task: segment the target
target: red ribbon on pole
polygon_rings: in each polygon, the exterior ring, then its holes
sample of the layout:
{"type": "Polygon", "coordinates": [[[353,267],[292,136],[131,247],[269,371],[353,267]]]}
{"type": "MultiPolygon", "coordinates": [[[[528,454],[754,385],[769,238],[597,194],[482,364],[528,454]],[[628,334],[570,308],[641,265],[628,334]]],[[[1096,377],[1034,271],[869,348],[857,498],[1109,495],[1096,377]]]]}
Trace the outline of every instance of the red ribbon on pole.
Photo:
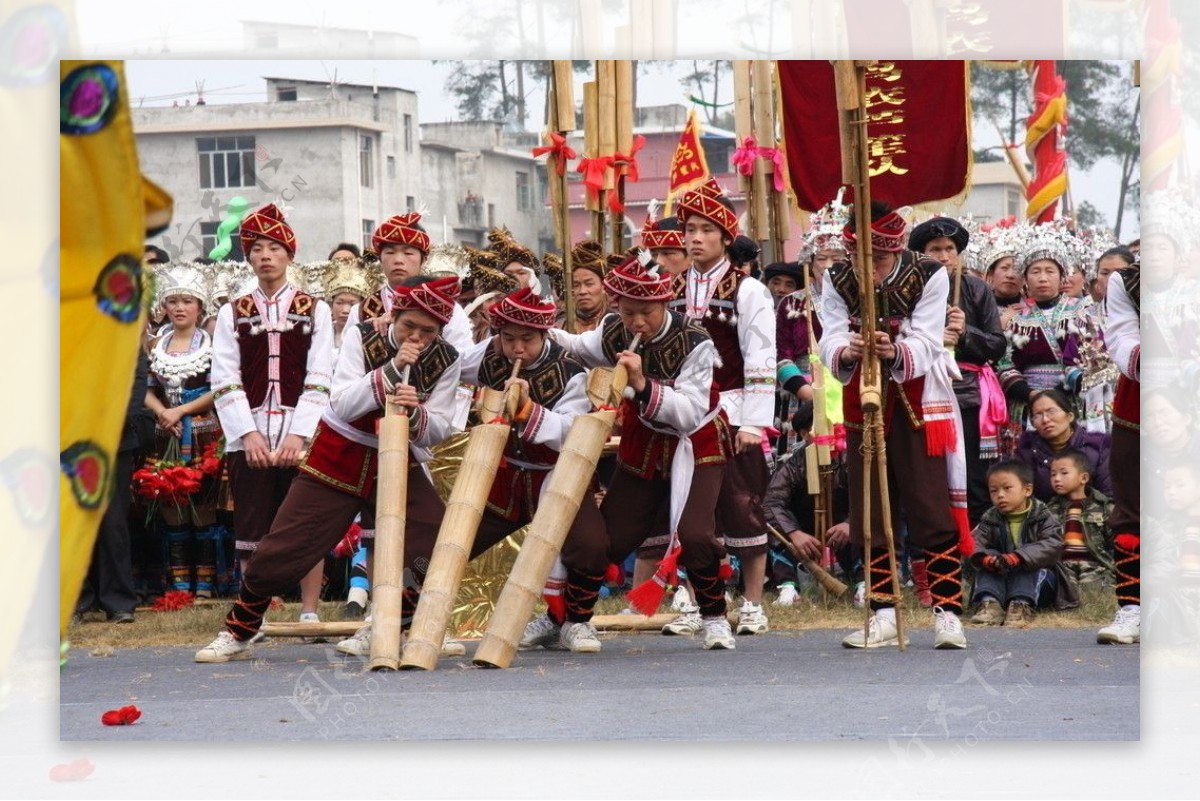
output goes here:
{"type": "Polygon", "coordinates": [[[589,158],[582,159],[578,164],[576,169],[583,177],[583,181],[587,190],[589,198],[593,201],[597,200],[600,192],[604,189],[605,174],[612,164],[612,156],[589,158]]]}
{"type": "MultiPolygon", "coordinates": [[[[645,136],[639,135],[635,137],[628,155],[618,152],[611,157],[611,166],[614,170],[614,177],[619,177],[623,174],[632,182],[638,182],[640,177],[638,164],[636,156],[645,144],[645,136]],[[623,169],[623,173],[617,171],[623,169]]],[[[612,191],[609,197],[609,206],[612,211],[619,213],[624,211],[624,207],[620,200],[618,192],[612,191]]]]}
{"type": "Polygon", "coordinates": [[[557,173],[560,177],[564,174],[567,163],[577,157],[577,153],[568,145],[565,137],[558,133],[550,132],[551,145],[539,146],[532,149],[532,156],[537,157],[548,154],[554,157],[557,173]]]}
{"type": "Polygon", "coordinates": [[[753,136],[746,136],[742,143],[734,152],[731,160],[740,174],[748,176],[752,174],[754,161],[758,158],[766,158],[774,164],[773,178],[774,190],[782,193],[786,188],[783,177],[783,157],[781,151],[777,148],[760,147],[753,136]]]}

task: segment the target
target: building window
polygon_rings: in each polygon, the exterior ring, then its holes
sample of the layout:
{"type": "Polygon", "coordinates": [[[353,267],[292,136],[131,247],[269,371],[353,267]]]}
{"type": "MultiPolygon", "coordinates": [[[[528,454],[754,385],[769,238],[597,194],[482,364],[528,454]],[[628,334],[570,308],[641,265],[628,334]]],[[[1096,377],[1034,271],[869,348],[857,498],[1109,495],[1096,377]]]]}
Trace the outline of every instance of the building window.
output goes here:
{"type": "MultiPolygon", "coordinates": [[[[218,237],[219,221],[201,221],[200,225],[201,241],[201,257],[206,257],[218,244],[218,237]]],[[[239,262],[246,259],[238,236],[231,237],[232,246],[229,254],[225,257],[225,261],[239,262]]]]}
{"type": "Polygon", "coordinates": [[[1007,204],[1007,216],[1016,216],[1020,214],[1021,194],[1014,189],[1007,189],[1006,194],[1007,204]]]}
{"type": "Polygon", "coordinates": [[[254,187],[256,182],[255,161],[255,136],[250,136],[228,137],[201,137],[196,140],[199,159],[200,177],[200,187],[204,189],[247,188],[254,187]]]}
{"type": "Polygon", "coordinates": [[[412,212],[416,211],[416,202],[414,196],[406,196],[406,212],[412,212]]]}
{"type": "Polygon", "coordinates": [[[496,228],[496,215],[495,204],[491,203],[487,203],[487,228],[496,228]]]}
{"type": "Polygon", "coordinates": [[[360,182],[361,186],[369,188],[373,186],[373,155],[374,151],[373,146],[373,138],[369,136],[360,136],[360,182]]]}
{"type": "Polygon", "coordinates": [[[413,153],[413,117],[409,114],[403,114],[403,126],[404,148],[405,152],[413,153]]]}
{"type": "Polygon", "coordinates": [[[396,175],[396,164],[395,157],[390,155],[386,157],[388,179],[395,179],[396,175]]]}
{"type": "Polygon", "coordinates": [[[296,101],[298,97],[297,87],[279,87],[277,90],[277,101],[296,101]]]}
{"type": "Polygon", "coordinates": [[[515,173],[516,179],[516,197],[517,207],[519,211],[528,211],[532,210],[533,202],[532,198],[529,173],[519,171],[515,173]]]}
{"type": "Polygon", "coordinates": [[[372,237],[376,226],[373,220],[364,219],[362,222],[362,251],[372,250],[372,237]]]}

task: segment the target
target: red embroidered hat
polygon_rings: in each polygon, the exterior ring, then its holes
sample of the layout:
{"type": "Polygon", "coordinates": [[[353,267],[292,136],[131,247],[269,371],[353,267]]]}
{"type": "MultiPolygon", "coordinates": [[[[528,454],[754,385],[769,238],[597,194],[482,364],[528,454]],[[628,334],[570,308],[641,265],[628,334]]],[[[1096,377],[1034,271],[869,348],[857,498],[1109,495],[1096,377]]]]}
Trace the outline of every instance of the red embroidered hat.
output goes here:
{"type": "Polygon", "coordinates": [[[558,310],[554,303],[547,302],[528,286],[511,293],[490,308],[491,325],[496,329],[506,324],[514,324],[519,326],[541,330],[548,330],[555,327],[558,310]]]}
{"type": "Polygon", "coordinates": [[[651,201],[647,211],[647,216],[641,233],[642,247],[649,249],[664,248],[686,250],[677,218],[672,217],[656,221],[657,201],[651,201]]]}
{"type": "Polygon", "coordinates": [[[604,277],[603,282],[606,289],[611,294],[636,300],[665,302],[674,298],[671,274],[660,271],[657,265],[651,263],[645,267],[637,257],[632,257],[611,271],[604,277]]]}
{"type": "MultiPolygon", "coordinates": [[[[871,234],[871,242],[873,250],[887,252],[899,252],[905,249],[906,237],[908,226],[907,222],[897,211],[893,210],[870,224],[871,234]]],[[[847,225],[843,230],[843,237],[847,244],[847,249],[852,251],[856,242],[856,235],[847,225]]]]}
{"type": "Polygon", "coordinates": [[[393,313],[397,314],[402,311],[411,310],[424,311],[437,319],[444,325],[450,321],[461,287],[459,279],[454,276],[447,276],[422,283],[416,286],[402,286],[396,289],[393,302],[393,313]]]}
{"type": "Polygon", "coordinates": [[[373,234],[372,241],[373,248],[377,253],[386,245],[408,245],[414,247],[423,253],[428,255],[430,248],[430,239],[427,233],[416,227],[422,217],[419,212],[410,212],[399,215],[394,215],[380,225],[373,234]]]}
{"type": "Polygon", "coordinates": [[[712,176],[697,189],[685,193],[679,203],[676,217],[682,226],[690,215],[698,215],[707,219],[723,230],[732,239],[739,234],[739,224],[736,214],[717,199],[723,196],[723,191],[712,176]]]}
{"type": "Polygon", "coordinates": [[[269,204],[247,216],[242,222],[239,235],[244,253],[248,254],[256,239],[265,238],[283,245],[293,258],[296,250],[296,239],[293,229],[286,223],[282,211],[274,204],[269,204]]]}

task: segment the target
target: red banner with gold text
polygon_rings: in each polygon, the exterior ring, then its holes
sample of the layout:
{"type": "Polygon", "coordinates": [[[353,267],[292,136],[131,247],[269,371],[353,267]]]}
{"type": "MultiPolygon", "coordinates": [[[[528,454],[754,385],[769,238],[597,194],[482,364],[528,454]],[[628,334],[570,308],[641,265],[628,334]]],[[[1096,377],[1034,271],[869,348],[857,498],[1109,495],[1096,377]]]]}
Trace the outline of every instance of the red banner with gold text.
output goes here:
{"type": "MultiPolygon", "coordinates": [[[[872,61],[866,78],[871,196],[898,206],[952,198],[967,188],[971,165],[968,63],[963,61],[872,61]]],[[[789,176],[800,207],[811,212],[834,198],[841,184],[841,146],[832,65],[827,61],[778,61],[789,176]]]]}

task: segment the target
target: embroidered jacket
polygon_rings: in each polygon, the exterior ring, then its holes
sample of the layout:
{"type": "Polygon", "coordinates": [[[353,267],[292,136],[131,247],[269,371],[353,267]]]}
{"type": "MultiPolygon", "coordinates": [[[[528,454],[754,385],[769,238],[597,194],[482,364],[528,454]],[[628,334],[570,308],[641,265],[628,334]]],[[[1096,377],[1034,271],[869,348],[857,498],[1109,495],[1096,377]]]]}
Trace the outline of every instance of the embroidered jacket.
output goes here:
{"type": "Polygon", "coordinates": [[[270,448],[275,450],[289,432],[310,439],[328,402],[332,373],[332,322],[329,306],[288,284],[268,298],[259,287],[250,294],[235,299],[220,309],[214,333],[211,375],[216,410],[227,438],[226,451],[241,451],[243,435],[255,430],[264,435],[270,448]]]}
{"type": "MultiPolygon", "coordinates": [[[[541,355],[531,364],[522,366],[518,376],[528,382],[533,411],[526,420],[513,426],[505,451],[503,464],[499,467],[489,495],[488,506],[493,512],[513,521],[532,516],[545,479],[557,460],[559,451],[575,418],[590,411],[591,405],[586,393],[586,374],[581,364],[569,356],[559,344],[547,338],[541,355]]],[[[511,374],[512,364],[500,352],[498,338],[492,337],[476,345],[463,358],[462,382],[501,390],[511,374]]]]}
{"type": "MultiPolygon", "coordinates": [[[[330,405],[321,420],[307,455],[299,469],[332,487],[368,499],[374,499],[378,464],[378,444],[377,425],[382,416],[386,397],[403,379],[391,360],[399,350],[390,333],[380,336],[369,322],[345,328],[343,343],[335,373],[330,405]]],[[[426,348],[410,371],[408,383],[416,389],[421,405],[408,411],[410,426],[410,458],[418,463],[431,459],[430,449],[453,433],[453,402],[461,365],[457,351],[439,337],[426,348]]]]}
{"type": "Polygon", "coordinates": [[[720,393],[721,403],[732,425],[747,428],[751,434],[773,424],[776,374],[776,340],[775,309],[770,293],[762,283],[730,265],[726,260],[706,272],[701,274],[694,266],[674,279],[676,298],[667,305],[670,310],[680,312],[703,325],[718,351],[714,379],[720,393]]]}

